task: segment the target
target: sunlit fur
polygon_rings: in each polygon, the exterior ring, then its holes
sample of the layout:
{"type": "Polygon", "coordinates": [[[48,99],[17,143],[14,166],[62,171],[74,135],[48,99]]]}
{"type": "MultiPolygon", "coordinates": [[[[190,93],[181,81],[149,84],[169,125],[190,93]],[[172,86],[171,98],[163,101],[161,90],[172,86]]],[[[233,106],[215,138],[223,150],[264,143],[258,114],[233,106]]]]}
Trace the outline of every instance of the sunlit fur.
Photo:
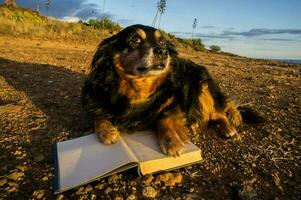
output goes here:
{"type": "Polygon", "coordinates": [[[103,41],[99,46],[92,61],[91,70],[84,85],[82,93],[82,101],[84,106],[94,119],[95,130],[98,134],[101,141],[108,144],[117,142],[119,131],[125,131],[129,132],[146,129],[152,129],[157,132],[160,145],[163,152],[169,155],[179,155],[189,139],[189,130],[197,131],[197,127],[206,127],[210,124],[215,124],[222,136],[230,137],[236,134],[236,127],[241,124],[241,116],[234,102],[227,99],[205,68],[190,61],[179,58],[173,45],[164,39],[162,35],[158,30],[151,27],[140,25],[134,25],[103,41]]]}

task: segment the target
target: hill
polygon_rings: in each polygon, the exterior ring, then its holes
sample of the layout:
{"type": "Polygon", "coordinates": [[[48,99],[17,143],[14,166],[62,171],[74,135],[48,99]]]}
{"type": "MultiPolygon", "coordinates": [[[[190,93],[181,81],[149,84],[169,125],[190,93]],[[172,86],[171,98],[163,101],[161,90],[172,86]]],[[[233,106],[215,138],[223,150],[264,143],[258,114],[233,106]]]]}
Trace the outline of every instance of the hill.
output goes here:
{"type": "Polygon", "coordinates": [[[106,24],[110,24],[109,28],[101,30],[97,29],[93,26],[89,26],[81,22],[74,23],[70,23],[62,21],[52,18],[41,16],[38,12],[23,8],[19,7],[9,7],[4,4],[0,6],[0,34],[7,35],[29,38],[51,39],[66,40],[77,40],[90,41],[95,42],[96,38],[100,38],[110,36],[109,32],[119,31],[114,23],[108,20],[106,24]]]}

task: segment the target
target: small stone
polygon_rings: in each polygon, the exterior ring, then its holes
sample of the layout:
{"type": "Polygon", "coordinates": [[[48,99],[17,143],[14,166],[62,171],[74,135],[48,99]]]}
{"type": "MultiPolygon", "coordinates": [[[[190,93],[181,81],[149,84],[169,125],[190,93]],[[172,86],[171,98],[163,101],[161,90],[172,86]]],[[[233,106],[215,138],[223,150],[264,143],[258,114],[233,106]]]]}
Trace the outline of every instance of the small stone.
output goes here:
{"type": "Polygon", "coordinates": [[[142,193],[144,197],[153,198],[155,198],[157,194],[157,192],[154,188],[150,186],[146,186],[145,188],[144,186],[142,193]]]}
{"type": "Polygon", "coordinates": [[[44,190],[36,190],[38,191],[34,191],[32,195],[34,197],[37,199],[39,199],[43,198],[44,194],[44,190]]]}
{"type": "Polygon", "coordinates": [[[243,200],[250,200],[255,199],[257,198],[257,194],[255,190],[253,189],[254,188],[248,185],[247,185],[245,186],[240,190],[239,189],[238,196],[243,200]]]}
{"type": "Polygon", "coordinates": [[[8,185],[11,186],[17,187],[19,185],[17,183],[13,182],[8,182],[8,185]]]}
{"type": "Polygon", "coordinates": [[[108,183],[111,184],[117,183],[118,181],[121,177],[121,175],[119,176],[115,174],[115,175],[110,176],[108,179],[108,183]]]}
{"type": "Polygon", "coordinates": [[[138,184],[134,181],[131,181],[130,184],[130,186],[136,186],[138,184]]]}
{"type": "Polygon", "coordinates": [[[36,154],[38,155],[34,156],[33,160],[35,161],[33,162],[40,162],[44,160],[45,158],[46,157],[42,154],[36,154]]]}
{"type": "Polygon", "coordinates": [[[190,193],[194,192],[195,189],[192,187],[192,189],[191,187],[189,191],[192,192],[190,193]]]}
{"type": "Polygon", "coordinates": [[[26,166],[22,165],[17,165],[19,166],[15,167],[23,172],[25,172],[27,168],[26,166]]]}
{"type": "Polygon", "coordinates": [[[7,182],[7,179],[3,178],[1,179],[0,180],[0,187],[4,186],[7,182]]]}
{"type": "Polygon", "coordinates": [[[133,194],[132,194],[128,196],[126,200],[136,200],[136,196],[133,194]]]}
{"type": "Polygon", "coordinates": [[[104,193],[107,195],[111,192],[112,192],[112,189],[113,188],[109,187],[105,189],[104,193]]]}
{"type": "Polygon", "coordinates": [[[76,195],[80,195],[79,196],[83,194],[84,190],[84,187],[80,187],[76,192],[76,195]]]}
{"type": "Polygon", "coordinates": [[[118,196],[116,197],[115,198],[114,200],[123,200],[123,197],[118,196]]]}
{"type": "Polygon", "coordinates": [[[17,188],[14,186],[10,187],[9,187],[7,191],[10,193],[15,191],[17,188]]]}
{"type": "Polygon", "coordinates": [[[199,199],[201,198],[197,195],[199,194],[195,194],[191,193],[192,194],[184,194],[182,197],[182,199],[186,200],[190,200],[199,199]]]}
{"type": "Polygon", "coordinates": [[[154,178],[152,175],[147,175],[149,176],[146,176],[142,182],[142,183],[146,185],[150,185],[150,184],[154,178]]]}
{"type": "Polygon", "coordinates": [[[98,197],[94,194],[91,195],[91,200],[96,200],[97,198],[98,197]]]}
{"type": "Polygon", "coordinates": [[[47,181],[48,179],[48,177],[46,176],[42,178],[43,181],[47,181]]]}
{"type": "Polygon", "coordinates": [[[105,184],[101,183],[95,186],[95,188],[99,190],[103,189],[105,186],[105,184]]]}
{"type": "Polygon", "coordinates": [[[21,155],[22,153],[22,151],[16,150],[14,154],[14,155],[18,156],[16,155],[21,155]]]}
{"type": "Polygon", "coordinates": [[[174,185],[178,184],[182,183],[182,179],[183,179],[182,175],[180,173],[174,174],[173,174],[169,172],[166,173],[162,174],[161,174],[157,177],[154,183],[156,184],[160,184],[162,181],[165,186],[176,186],[174,185]]]}
{"type": "Polygon", "coordinates": [[[65,195],[61,194],[57,196],[57,200],[61,200],[65,197],[63,196],[65,195]]]}
{"type": "Polygon", "coordinates": [[[7,176],[8,179],[11,179],[16,181],[20,179],[21,177],[25,175],[23,172],[18,172],[16,171],[12,173],[7,176]]]}
{"type": "Polygon", "coordinates": [[[91,185],[87,185],[84,191],[84,193],[87,193],[93,190],[93,187],[91,185]]]}
{"type": "Polygon", "coordinates": [[[278,189],[282,192],[284,191],[282,186],[281,185],[280,180],[281,182],[280,176],[279,178],[278,173],[277,173],[273,174],[273,176],[274,182],[278,189]]]}

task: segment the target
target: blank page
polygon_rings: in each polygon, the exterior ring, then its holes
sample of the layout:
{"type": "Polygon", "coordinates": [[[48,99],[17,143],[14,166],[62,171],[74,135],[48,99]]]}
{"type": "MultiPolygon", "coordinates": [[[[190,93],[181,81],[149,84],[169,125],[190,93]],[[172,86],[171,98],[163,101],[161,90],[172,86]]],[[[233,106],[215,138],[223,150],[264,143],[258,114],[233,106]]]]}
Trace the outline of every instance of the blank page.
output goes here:
{"type": "MultiPolygon", "coordinates": [[[[140,131],[142,132],[137,132],[130,134],[122,134],[122,138],[124,139],[128,146],[136,157],[138,159],[139,163],[142,163],[148,161],[160,159],[164,159],[168,157],[163,153],[162,152],[159,145],[159,141],[156,134],[154,132],[150,131],[140,131]]],[[[200,152],[200,149],[195,145],[191,143],[188,143],[183,151],[181,155],[183,155],[192,152],[200,152]]],[[[173,158],[180,161],[182,158],[181,156],[179,157],[173,158]]],[[[201,160],[201,156],[199,156],[200,158],[201,160]]]]}
{"type": "Polygon", "coordinates": [[[137,160],[133,154],[127,150],[128,148],[121,137],[119,142],[115,144],[108,145],[101,143],[95,134],[90,135],[63,142],[57,143],[57,154],[58,170],[57,168],[58,176],[58,192],[59,192],[84,184],[92,181],[101,176],[103,176],[112,171],[122,166],[132,162],[137,162],[137,160]]]}

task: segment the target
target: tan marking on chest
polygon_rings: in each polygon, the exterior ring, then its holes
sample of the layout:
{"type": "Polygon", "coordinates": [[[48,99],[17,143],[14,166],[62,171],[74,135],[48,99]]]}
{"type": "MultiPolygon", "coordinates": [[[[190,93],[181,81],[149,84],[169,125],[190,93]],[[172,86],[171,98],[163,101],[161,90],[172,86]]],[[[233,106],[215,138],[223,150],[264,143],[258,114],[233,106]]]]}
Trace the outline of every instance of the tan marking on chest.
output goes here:
{"type": "Polygon", "coordinates": [[[143,102],[147,101],[150,96],[163,81],[162,78],[164,77],[146,77],[136,78],[122,77],[120,81],[120,85],[119,89],[121,94],[125,96],[129,99],[131,104],[143,103],[143,102]]]}

